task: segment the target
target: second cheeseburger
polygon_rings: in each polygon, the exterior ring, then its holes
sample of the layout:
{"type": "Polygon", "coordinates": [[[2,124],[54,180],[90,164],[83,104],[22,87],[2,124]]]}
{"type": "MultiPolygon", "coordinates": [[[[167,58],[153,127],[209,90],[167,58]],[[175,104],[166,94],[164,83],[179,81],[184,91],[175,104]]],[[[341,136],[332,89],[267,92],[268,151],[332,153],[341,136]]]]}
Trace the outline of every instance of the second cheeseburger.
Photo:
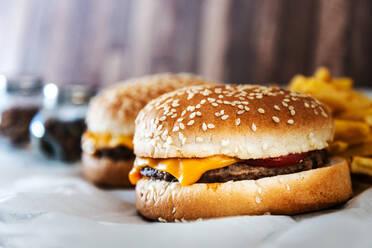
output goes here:
{"type": "Polygon", "coordinates": [[[88,131],[83,135],[82,142],[83,157],[82,155],[83,172],[84,176],[93,183],[112,186],[129,186],[128,174],[132,167],[134,159],[132,139],[133,139],[135,119],[138,113],[150,100],[170,91],[187,86],[205,84],[214,82],[191,74],[181,73],[179,74],[158,74],[136,78],[121,82],[104,90],[91,101],[88,111],[86,121],[88,131]]]}
{"type": "Polygon", "coordinates": [[[190,87],[166,94],[150,102],[139,114],[136,120],[136,130],[134,138],[134,150],[137,157],[130,175],[130,181],[136,185],[136,205],[139,212],[147,218],[174,221],[178,219],[193,219],[240,215],[275,214],[294,214],[328,207],[346,201],[352,193],[349,169],[345,160],[328,158],[326,150],[334,132],[333,122],[327,109],[318,101],[308,96],[273,87],[266,87],[251,85],[227,85],[223,86],[200,86],[190,87]]]}

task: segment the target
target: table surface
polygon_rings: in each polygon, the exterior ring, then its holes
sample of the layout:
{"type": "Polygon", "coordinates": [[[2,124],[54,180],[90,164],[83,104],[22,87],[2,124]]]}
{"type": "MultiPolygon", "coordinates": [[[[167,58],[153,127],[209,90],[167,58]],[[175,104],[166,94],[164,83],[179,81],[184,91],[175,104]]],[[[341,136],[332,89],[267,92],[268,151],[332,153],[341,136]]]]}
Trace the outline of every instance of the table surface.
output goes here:
{"type": "Polygon", "coordinates": [[[131,247],[246,247],[250,246],[261,247],[345,247],[371,247],[372,241],[372,189],[369,184],[353,181],[355,196],[344,205],[322,211],[296,216],[244,216],[183,223],[169,223],[147,222],[138,216],[135,208],[134,191],[130,189],[100,189],[86,182],[81,176],[79,163],[71,165],[44,159],[30,151],[13,148],[0,142],[0,247],[131,247]]]}

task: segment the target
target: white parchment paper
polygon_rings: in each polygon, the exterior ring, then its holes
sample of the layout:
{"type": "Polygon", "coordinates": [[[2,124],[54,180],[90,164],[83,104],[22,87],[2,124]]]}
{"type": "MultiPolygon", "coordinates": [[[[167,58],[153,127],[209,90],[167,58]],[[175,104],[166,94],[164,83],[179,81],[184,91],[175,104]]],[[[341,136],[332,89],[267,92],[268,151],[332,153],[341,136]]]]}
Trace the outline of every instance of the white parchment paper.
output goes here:
{"type": "Polygon", "coordinates": [[[0,146],[0,247],[174,247],[295,247],[372,247],[372,189],[366,184],[356,183],[356,196],[344,205],[323,211],[290,217],[286,216],[249,216],[226,218],[186,223],[167,223],[147,222],[137,215],[134,204],[134,190],[114,190],[100,189],[84,181],[80,174],[79,164],[67,166],[60,163],[45,160],[30,153],[0,146]]]}

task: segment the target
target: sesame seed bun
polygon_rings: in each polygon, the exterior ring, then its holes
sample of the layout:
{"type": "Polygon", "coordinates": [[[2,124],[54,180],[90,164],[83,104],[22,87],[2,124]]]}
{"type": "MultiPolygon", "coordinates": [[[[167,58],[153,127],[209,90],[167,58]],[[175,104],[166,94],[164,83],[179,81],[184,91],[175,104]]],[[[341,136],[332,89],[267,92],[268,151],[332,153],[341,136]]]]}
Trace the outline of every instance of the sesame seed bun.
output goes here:
{"type": "Polygon", "coordinates": [[[177,158],[204,157],[216,155],[225,155],[242,159],[253,159],[283,156],[293,153],[299,153],[323,149],[327,147],[333,136],[333,122],[329,112],[323,104],[309,96],[274,87],[266,87],[254,85],[204,85],[202,86],[193,86],[175,91],[164,95],[150,102],[139,114],[136,120],[136,130],[134,138],[134,151],[136,155],[141,157],[162,158],[179,157],[177,158]]]}
{"type": "MultiPolygon", "coordinates": [[[[135,78],[120,82],[104,90],[91,101],[87,113],[86,121],[88,131],[99,134],[122,135],[131,137],[134,133],[134,125],[135,119],[138,113],[150,100],[163,94],[186,86],[208,84],[216,84],[216,82],[202,78],[202,77],[190,74],[181,73],[179,74],[159,74],[135,78]]],[[[107,157],[98,158],[86,153],[84,148],[82,160],[84,176],[90,181],[97,184],[102,184],[112,186],[129,186],[128,173],[133,165],[133,160],[113,160],[107,157]]]]}
{"type": "Polygon", "coordinates": [[[194,85],[211,84],[216,82],[203,78],[199,76],[185,73],[175,74],[170,74],[158,74],[135,78],[120,82],[102,91],[99,95],[92,99],[87,113],[86,122],[89,130],[96,133],[108,133],[116,135],[123,135],[132,136],[134,132],[134,121],[139,111],[151,100],[165,93],[184,87],[194,85]]]}
{"type": "Polygon", "coordinates": [[[289,215],[321,209],[343,202],[350,198],[352,194],[352,190],[348,164],[344,159],[334,158],[327,167],[290,174],[264,178],[257,180],[232,181],[224,183],[197,183],[183,188],[178,182],[169,182],[144,178],[139,181],[136,186],[136,207],[141,214],[148,218],[170,221],[185,220],[194,220],[200,218],[206,218],[243,215],[282,214],[289,215]]]}

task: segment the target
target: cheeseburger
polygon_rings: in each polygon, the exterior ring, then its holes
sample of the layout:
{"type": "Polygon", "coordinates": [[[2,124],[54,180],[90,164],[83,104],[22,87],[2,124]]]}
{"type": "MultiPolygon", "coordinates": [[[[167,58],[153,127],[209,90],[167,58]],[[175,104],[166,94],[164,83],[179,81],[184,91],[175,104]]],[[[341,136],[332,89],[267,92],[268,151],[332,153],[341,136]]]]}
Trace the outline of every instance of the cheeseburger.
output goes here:
{"type": "Polygon", "coordinates": [[[218,85],[216,86],[195,86],[182,89],[166,94],[150,102],[139,114],[136,120],[136,129],[134,137],[134,151],[137,157],[129,176],[132,183],[136,185],[136,205],[139,212],[147,218],[173,221],[181,219],[190,220],[194,219],[241,215],[280,214],[294,214],[328,207],[346,201],[352,194],[351,182],[348,165],[345,160],[327,157],[327,147],[333,136],[334,129],[332,119],[326,107],[312,97],[278,88],[252,85],[218,85]]]}
{"type": "Polygon", "coordinates": [[[213,82],[194,75],[186,74],[160,74],[138,78],[122,82],[111,87],[105,90],[92,100],[89,107],[86,120],[87,126],[87,130],[83,136],[82,143],[83,157],[82,155],[83,172],[84,176],[89,180],[94,183],[112,186],[129,186],[128,174],[133,164],[134,159],[132,138],[134,133],[134,122],[138,113],[150,100],[163,94],[186,86],[213,83],[213,82]]]}

